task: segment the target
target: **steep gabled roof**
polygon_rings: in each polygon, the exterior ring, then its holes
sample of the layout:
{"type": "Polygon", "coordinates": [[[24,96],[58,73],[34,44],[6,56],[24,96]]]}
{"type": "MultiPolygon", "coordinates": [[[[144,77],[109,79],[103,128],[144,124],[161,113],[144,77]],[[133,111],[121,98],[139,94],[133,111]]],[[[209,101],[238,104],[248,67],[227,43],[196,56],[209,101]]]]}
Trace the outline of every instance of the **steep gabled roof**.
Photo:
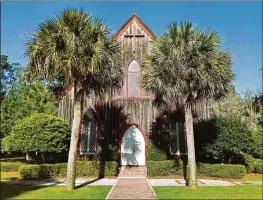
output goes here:
{"type": "Polygon", "coordinates": [[[143,30],[151,39],[154,39],[155,37],[153,33],[142,21],[136,14],[133,14],[124,24],[119,30],[113,37],[115,39],[117,38],[124,33],[127,28],[135,21],[143,30]]]}

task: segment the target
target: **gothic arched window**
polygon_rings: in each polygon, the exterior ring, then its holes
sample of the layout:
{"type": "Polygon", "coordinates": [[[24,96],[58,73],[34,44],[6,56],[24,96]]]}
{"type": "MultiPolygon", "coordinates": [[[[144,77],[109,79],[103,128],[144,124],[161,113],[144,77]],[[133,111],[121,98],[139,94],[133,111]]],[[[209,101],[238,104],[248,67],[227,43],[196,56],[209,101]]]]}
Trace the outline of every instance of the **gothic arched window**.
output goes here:
{"type": "Polygon", "coordinates": [[[95,111],[92,108],[88,107],[89,108],[85,109],[82,119],[81,129],[80,146],[80,154],[95,154],[97,149],[97,127],[96,120],[97,116],[95,111]]]}
{"type": "Polygon", "coordinates": [[[137,61],[133,60],[130,64],[128,68],[127,79],[127,89],[128,87],[127,96],[130,97],[140,97],[141,95],[141,91],[139,83],[140,82],[141,74],[139,64],[138,65],[137,61]]]}

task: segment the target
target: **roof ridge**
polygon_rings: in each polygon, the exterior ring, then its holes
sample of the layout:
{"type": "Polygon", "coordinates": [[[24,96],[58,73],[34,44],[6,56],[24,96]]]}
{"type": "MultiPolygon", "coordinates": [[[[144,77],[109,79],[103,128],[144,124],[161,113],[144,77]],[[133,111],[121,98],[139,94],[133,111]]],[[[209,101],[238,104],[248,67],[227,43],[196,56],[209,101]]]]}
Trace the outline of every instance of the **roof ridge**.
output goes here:
{"type": "Polygon", "coordinates": [[[141,27],[151,39],[154,39],[155,37],[154,33],[150,30],[147,26],[136,14],[137,13],[132,14],[128,19],[114,35],[113,37],[114,39],[118,37],[127,29],[124,28],[127,28],[133,21],[138,22],[139,22],[138,25],[141,26],[141,27]]]}

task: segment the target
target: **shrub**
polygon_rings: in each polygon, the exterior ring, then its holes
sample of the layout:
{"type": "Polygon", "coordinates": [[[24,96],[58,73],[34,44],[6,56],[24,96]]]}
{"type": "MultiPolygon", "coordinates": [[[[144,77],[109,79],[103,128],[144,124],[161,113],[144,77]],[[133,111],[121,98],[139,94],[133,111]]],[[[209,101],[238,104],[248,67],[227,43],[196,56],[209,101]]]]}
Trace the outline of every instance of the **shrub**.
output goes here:
{"type": "Polygon", "coordinates": [[[252,157],[252,156],[248,154],[244,154],[243,159],[244,157],[244,161],[243,161],[246,167],[248,173],[254,172],[255,173],[262,173],[263,169],[262,168],[262,159],[256,159],[252,157]]]}
{"type": "Polygon", "coordinates": [[[257,124],[253,130],[252,129],[254,143],[253,144],[253,151],[252,153],[253,157],[258,158],[259,158],[263,159],[263,150],[262,146],[263,148],[262,140],[263,142],[262,133],[262,126],[258,125],[257,124]]]}
{"type": "Polygon", "coordinates": [[[176,175],[182,175],[182,177],[184,173],[183,168],[183,162],[180,160],[176,162],[177,161],[167,160],[165,161],[147,161],[147,168],[148,176],[159,176],[176,175]]]}
{"type": "MultiPolygon", "coordinates": [[[[67,163],[60,163],[56,164],[51,164],[29,165],[24,165],[19,167],[19,173],[21,177],[22,178],[26,179],[35,178],[45,178],[53,176],[64,176],[66,175],[67,167],[67,163]]],[[[79,161],[81,162],[77,162],[76,171],[76,176],[98,177],[101,176],[115,176],[117,175],[118,163],[113,161],[106,162],[86,161],[79,161]]]]}
{"type": "Polygon", "coordinates": [[[247,172],[249,173],[254,172],[254,160],[253,156],[252,156],[248,154],[244,154],[244,163],[246,167],[247,172]]]}
{"type": "Polygon", "coordinates": [[[200,176],[218,177],[221,178],[232,178],[237,179],[241,178],[245,175],[246,171],[245,166],[241,165],[222,164],[204,164],[200,163],[198,164],[197,165],[197,174],[200,176]]]}
{"type": "Polygon", "coordinates": [[[151,161],[160,161],[167,160],[167,157],[165,153],[159,149],[154,145],[153,144],[149,144],[148,151],[147,150],[148,154],[147,159],[151,161]]]}
{"type": "MultiPolygon", "coordinates": [[[[200,163],[198,164],[197,165],[197,175],[202,176],[218,177],[223,178],[242,178],[245,174],[246,171],[245,166],[241,165],[218,164],[204,164],[200,163]]],[[[148,176],[158,176],[177,175],[183,175],[184,173],[183,165],[182,160],[175,164],[175,161],[170,160],[168,161],[149,161],[147,162],[147,166],[148,176]]]]}
{"type": "Polygon", "coordinates": [[[246,122],[245,122],[240,119],[229,116],[230,117],[215,117],[209,120],[198,123],[195,126],[195,130],[196,148],[201,150],[198,153],[202,155],[198,157],[204,158],[208,156],[210,159],[209,163],[214,160],[221,163],[240,163],[239,159],[240,159],[242,153],[250,153],[253,149],[253,137],[251,132],[246,122]]]}
{"type": "Polygon", "coordinates": [[[44,177],[59,176],[65,176],[67,171],[67,163],[59,163],[55,164],[42,164],[40,165],[41,167],[40,177],[44,177]]]}
{"type": "Polygon", "coordinates": [[[22,166],[19,166],[18,170],[19,172],[19,176],[23,179],[35,179],[40,177],[41,170],[41,166],[39,165],[21,165],[22,166]]]}
{"type": "Polygon", "coordinates": [[[255,173],[259,173],[263,174],[263,167],[262,163],[256,163],[254,166],[254,171],[255,173]]]}
{"type": "Polygon", "coordinates": [[[262,159],[254,159],[254,171],[255,173],[259,173],[263,174],[263,167],[262,169],[263,165],[262,163],[263,161],[262,159]]]}
{"type": "Polygon", "coordinates": [[[20,165],[24,164],[22,163],[7,162],[1,162],[1,171],[4,172],[13,171],[17,171],[20,165]]]}
{"type": "Polygon", "coordinates": [[[32,156],[36,156],[33,158],[37,160],[44,161],[53,153],[59,153],[63,152],[68,151],[70,130],[68,126],[62,119],[48,114],[38,113],[25,118],[17,122],[13,128],[10,135],[3,139],[3,144],[4,148],[10,152],[14,151],[18,151],[26,153],[32,156]]]}

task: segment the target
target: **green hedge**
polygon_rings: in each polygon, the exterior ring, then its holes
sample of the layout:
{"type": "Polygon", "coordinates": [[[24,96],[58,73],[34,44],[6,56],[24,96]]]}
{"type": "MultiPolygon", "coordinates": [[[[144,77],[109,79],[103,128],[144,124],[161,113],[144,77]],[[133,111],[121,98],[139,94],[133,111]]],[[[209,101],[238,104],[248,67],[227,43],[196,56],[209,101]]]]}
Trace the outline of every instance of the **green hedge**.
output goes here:
{"type": "Polygon", "coordinates": [[[39,165],[20,165],[18,169],[20,177],[24,179],[32,179],[39,178],[40,176],[41,170],[41,166],[39,165]]]}
{"type": "MultiPolygon", "coordinates": [[[[204,176],[224,178],[242,178],[245,174],[246,171],[245,166],[241,165],[217,164],[209,164],[197,163],[197,172],[198,176],[204,176]]],[[[55,176],[66,176],[67,164],[65,163],[61,163],[59,164],[52,164],[30,165],[21,165],[19,168],[19,174],[21,178],[28,179],[41,178],[55,176]]],[[[100,171],[104,171],[104,176],[116,176],[117,174],[118,163],[113,161],[104,162],[86,161],[77,162],[76,172],[76,176],[99,177],[100,171]]],[[[183,161],[176,161],[168,160],[166,161],[147,161],[147,169],[149,177],[158,176],[179,175],[184,176],[183,161]]],[[[262,172],[262,165],[258,164],[254,166],[258,173],[262,172]]]]}
{"type": "Polygon", "coordinates": [[[150,144],[147,150],[148,154],[147,159],[150,161],[162,161],[167,160],[167,158],[166,153],[165,153],[155,146],[156,145],[150,144]]]}
{"type": "Polygon", "coordinates": [[[219,177],[222,178],[232,178],[237,179],[241,178],[245,175],[246,171],[246,170],[245,166],[241,165],[222,164],[203,164],[199,163],[201,164],[197,164],[197,172],[199,176],[219,177]]]}
{"type": "Polygon", "coordinates": [[[184,173],[183,168],[183,163],[181,160],[176,162],[175,161],[167,160],[165,161],[147,161],[147,168],[148,176],[152,177],[153,176],[160,176],[175,175],[179,175],[183,176],[184,173]]]}
{"type": "MultiPolygon", "coordinates": [[[[52,164],[30,165],[23,165],[19,167],[19,173],[20,177],[24,179],[45,178],[53,176],[64,176],[66,175],[67,167],[67,163],[61,163],[57,164],[52,164]]],[[[116,176],[117,174],[118,163],[113,161],[102,162],[88,161],[79,161],[81,162],[77,162],[76,172],[76,176],[98,177],[100,175],[100,171],[102,172],[104,176],[116,176]]]]}
{"type": "Polygon", "coordinates": [[[24,164],[22,163],[7,162],[1,162],[1,171],[4,172],[13,171],[17,171],[20,165],[24,164]]]}
{"type": "MultiPolygon", "coordinates": [[[[241,165],[216,164],[206,164],[198,163],[197,166],[197,175],[200,176],[218,177],[223,178],[242,178],[245,174],[246,171],[245,166],[241,165]]],[[[178,175],[183,175],[184,173],[182,160],[176,163],[174,161],[170,160],[168,161],[149,161],[147,162],[147,166],[148,176],[157,176],[178,175]]]]}

